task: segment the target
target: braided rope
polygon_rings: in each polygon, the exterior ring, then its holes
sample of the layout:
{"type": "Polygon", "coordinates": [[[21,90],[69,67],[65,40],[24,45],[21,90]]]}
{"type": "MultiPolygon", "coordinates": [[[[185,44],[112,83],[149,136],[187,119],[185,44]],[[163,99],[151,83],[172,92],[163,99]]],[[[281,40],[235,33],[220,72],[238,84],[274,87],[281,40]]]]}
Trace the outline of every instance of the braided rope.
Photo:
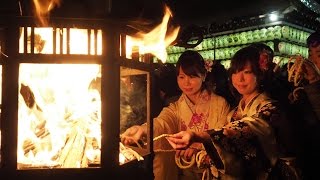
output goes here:
{"type": "Polygon", "coordinates": [[[304,88],[300,86],[300,84],[303,79],[303,75],[301,75],[301,69],[305,60],[301,55],[296,55],[291,57],[290,58],[287,64],[288,80],[289,82],[293,82],[295,87],[295,88],[289,97],[288,97],[291,102],[291,103],[297,100],[298,98],[298,90],[300,90],[304,88]],[[290,64],[290,62],[293,62],[293,64],[290,64]]]}
{"type": "Polygon", "coordinates": [[[289,82],[293,82],[295,87],[299,86],[301,81],[302,81],[303,77],[300,73],[301,71],[302,66],[304,62],[304,58],[300,55],[295,55],[297,56],[292,56],[288,61],[287,66],[288,76],[288,80],[289,82]],[[290,64],[290,62],[293,62],[293,64],[290,64]]]}
{"type": "MultiPolygon", "coordinates": [[[[175,157],[175,161],[177,166],[182,169],[186,169],[190,168],[196,164],[199,169],[203,168],[202,165],[202,163],[205,159],[207,154],[205,150],[203,149],[192,147],[188,147],[194,149],[199,150],[198,152],[191,157],[191,159],[187,160],[187,159],[181,156],[177,157],[176,155],[175,157]]],[[[153,138],[153,141],[156,141],[162,138],[172,136],[172,134],[163,134],[153,138]]],[[[210,169],[209,168],[205,168],[207,169],[203,172],[202,179],[203,180],[207,177],[207,180],[210,176],[209,174],[210,169]]],[[[173,149],[167,150],[160,149],[156,149],[158,150],[154,150],[154,152],[173,152],[177,150],[173,149]]],[[[138,141],[134,140],[133,138],[121,135],[121,137],[131,138],[136,145],[140,148],[142,148],[138,141]]],[[[138,159],[142,157],[138,155],[130,150],[130,153],[138,159]]],[[[124,147],[121,142],[120,145],[121,146],[123,150],[124,148],[124,147]]]]}
{"type": "Polygon", "coordinates": [[[156,141],[164,137],[169,137],[173,135],[171,134],[163,134],[158,136],[154,138],[153,137],[153,141],[156,141]]]}
{"type": "MultiPolygon", "coordinates": [[[[205,159],[207,155],[206,151],[203,149],[196,148],[194,147],[189,147],[200,151],[197,152],[197,153],[192,156],[190,160],[188,160],[185,158],[181,156],[177,157],[176,155],[175,158],[175,162],[178,167],[182,169],[186,169],[190,168],[196,164],[199,169],[203,168],[202,165],[202,163],[205,159]]],[[[210,178],[210,168],[206,168],[202,175],[202,180],[203,180],[206,178],[209,180],[210,178]]],[[[152,140],[154,141],[158,140],[164,137],[169,137],[173,135],[171,134],[163,134],[161,135],[156,137],[152,140]]],[[[169,152],[176,151],[173,149],[171,150],[153,150],[156,152],[169,152]]]]}

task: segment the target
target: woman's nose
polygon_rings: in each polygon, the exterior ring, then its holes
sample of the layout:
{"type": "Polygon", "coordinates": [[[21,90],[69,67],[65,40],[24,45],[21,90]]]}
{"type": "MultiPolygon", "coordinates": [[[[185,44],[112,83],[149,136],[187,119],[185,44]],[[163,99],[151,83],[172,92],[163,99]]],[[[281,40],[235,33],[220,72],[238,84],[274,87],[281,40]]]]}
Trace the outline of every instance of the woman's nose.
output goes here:
{"type": "Polygon", "coordinates": [[[237,72],[237,78],[239,82],[243,82],[244,81],[244,77],[243,73],[239,72],[238,74],[237,72]]]}
{"type": "Polygon", "coordinates": [[[188,77],[184,79],[184,84],[189,85],[190,83],[190,77],[189,79],[188,77]]]}

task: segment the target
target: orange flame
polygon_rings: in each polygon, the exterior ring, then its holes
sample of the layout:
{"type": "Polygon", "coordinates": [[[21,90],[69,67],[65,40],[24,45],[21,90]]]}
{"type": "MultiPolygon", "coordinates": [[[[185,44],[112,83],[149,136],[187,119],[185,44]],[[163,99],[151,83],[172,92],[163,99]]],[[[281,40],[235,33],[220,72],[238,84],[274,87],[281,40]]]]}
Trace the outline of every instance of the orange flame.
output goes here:
{"type": "Polygon", "coordinates": [[[141,54],[145,54],[150,53],[154,55],[163,62],[165,62],[167,58],[167,56],[166,47],[170,45],[176,38],[178,35],[180,28],[179,26],[174,28],[173,29],[172,31],[168,32],[167,31],[168,22],[172,14],[168,6],[165,6],[165,14],[163,18],[161,23],[148,33],[139,32],[133,37],[129,37],[127,38],[126,47],[126,51],[127,55],[130,55],[133,47],[139,47],[139,53],[141,54]]]}
{"type": "Polygon", "coordinates": [[[33,0],[33,2],[35,6],[35,14],[38,19],[40,22],[42,26],[46,26],[48,24],[48,20],[44,17],[48,15],[51,10],[57,6],[60,6],[61,0],[33,0]]]}

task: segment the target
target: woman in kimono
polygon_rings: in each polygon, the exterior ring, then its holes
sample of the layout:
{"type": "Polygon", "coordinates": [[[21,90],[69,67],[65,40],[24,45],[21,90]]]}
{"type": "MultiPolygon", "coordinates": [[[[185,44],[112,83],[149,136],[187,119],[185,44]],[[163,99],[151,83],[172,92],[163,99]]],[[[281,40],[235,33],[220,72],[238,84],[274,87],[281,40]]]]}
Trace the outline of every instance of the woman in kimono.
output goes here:
{"type": "Polygon", "coordinates": [[[228,124],[221,128],[216,128],[201,132],[183,131],[166,138],[174,149],[183,149],[188,147],[195,142],[203,142],[207,152],[211,158],[212,163],[218,168],[218,172],[216,176],[223,179],[267,179],[269,173],[276,163],[278,158],[278,153],[276,139],[273,129],[273,125],[279,120],[279,111],[277,107],[277,102],[268,97],[263,90],[264,74],[259,61],[259,51],[254,47],[250,46],[241,49],[236,53],[231,61],[231,66],[229,70],[230,79],[233,87],[240,98],[238,105],[228,114],[228,124]]]}
{"type": "MultiPolygon", "coordinates": [[[[195,51],[187,50],[180,56],[176,65],[177,71],[177,81],[182,93],[178,100],[163,108],[159,115],[154,120],[153,134],[155,138],[165,134],[172,134],[184,131],[200,132],[223,127],[227,122],[227,115],[230,110],[230,106],[224,98],[215,94],[211,85],[213,84],[208,77],[207,74],[211,72],[211,62],[206,63],[200,54],[195,51]]],[[[175,160],[175,152],[165,138],[161,138],[161,139],[154,141],[154,147],[155,155],[153,163],[155,180],[195,179],[199,179],[198,175],[202,175],[198,168],[179,169],[175,160]]],[[[142,125],[140,126],[133,126],[127,129],[121,136],[121,141],[125,144],[132,144],[147,135],[147,126],[142,125]]],[[[192,145],[194,147],[180,151],[180,155],[188,159],[198,152],[200,148],[203,148],[201,143],[192,145]]]]}

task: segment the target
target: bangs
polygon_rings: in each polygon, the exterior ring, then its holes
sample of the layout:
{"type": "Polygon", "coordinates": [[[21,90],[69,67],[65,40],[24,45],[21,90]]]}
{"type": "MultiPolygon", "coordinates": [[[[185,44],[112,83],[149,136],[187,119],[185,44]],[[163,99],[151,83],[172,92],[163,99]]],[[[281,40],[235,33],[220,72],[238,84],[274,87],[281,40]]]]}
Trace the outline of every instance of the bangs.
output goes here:
{"type": "Polygon", "coordinates": [[[260,56],[259,51],[257,48],[248,46],[236,52],[231,61],[231,65],[229,69],[230,74],[233,74],[243,70],[246,65],[249,64],[250,64],[253,71],[256,75],[259,74],[259,62],[260,56]]]}
{"type": "Polygon", "coordinates": [[[206,72],[205,66],[204,65],[204,61],[201,55],[192,51],[187,51],[183,54],[181,55],[177,63],[176,68],[177,75],[179,75],[180,71],[180,67],[186,75],[191,76],[195,76],[200,77],[201,74],[205,74],[206,72]]]}
{"type": "MultiPolygon", "coordinates": [[[[199,77],[199,74],[202,72],[199,72],[197,67],[194,67],[198,65],[196,64],[186,63],[184,64],[183,64],[180,66],[184,73],[189,76],[195,76],[199,77]]],[[[180,73],[179,71],[181,70],[179,68],[178,73],[180,73]]]]}
{"type": "Polygon", "coordinates": [[[229,69],[230,73],[232,74],[240,71],[243,70],[246,65],[249,64],[249,59],[248,61],[247,57],[240,57],[235,60],[231,61],[231,65],[229,69]]]}

